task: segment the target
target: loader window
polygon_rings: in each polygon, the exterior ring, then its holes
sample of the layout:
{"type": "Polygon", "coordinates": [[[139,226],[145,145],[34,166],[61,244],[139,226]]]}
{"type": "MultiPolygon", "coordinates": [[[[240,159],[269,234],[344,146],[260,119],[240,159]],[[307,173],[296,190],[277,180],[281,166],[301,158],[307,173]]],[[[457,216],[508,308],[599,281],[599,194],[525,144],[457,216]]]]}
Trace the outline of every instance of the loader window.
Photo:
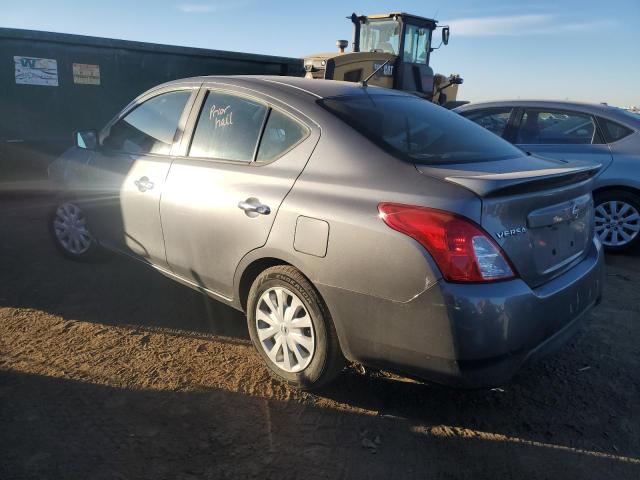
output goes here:
{"type": "Polygon", "coordinates": [[[522,151],[478,125],[457,114],[419,98],[412,96],[381,94],[375,94],[368,92],[360,95],[327,98],[317,102],[322,106],[383,149],[401,159],[420,164],[440,164],[488,161],[515,158],[523,155],[522,151]]]}
{"type": "Polygon", "coordinates": [[[360,51],[365,52],[370,52],[377,51],[397,55],[399,50],[400,23],[394,20],[376,20],[361,24],[359,44],[360,51]]]}
{"type": "Polygon", "coordinates": [[[428,52],[430,43],[431,31],[430,29],[413,25],[407,25],[404,38],[404,42],[403,61],[409,63],[416,63],[425,64],[427,61],[428,52]]]}

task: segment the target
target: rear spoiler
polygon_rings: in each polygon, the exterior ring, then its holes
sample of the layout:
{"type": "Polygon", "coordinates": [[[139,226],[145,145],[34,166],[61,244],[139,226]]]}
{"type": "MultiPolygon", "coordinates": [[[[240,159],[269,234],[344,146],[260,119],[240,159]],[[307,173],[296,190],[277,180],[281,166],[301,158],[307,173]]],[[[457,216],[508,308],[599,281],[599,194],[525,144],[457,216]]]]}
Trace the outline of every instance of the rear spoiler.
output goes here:
{"type": "MultiPolygon", "coordinates": [[[[462,171],[456,168],[448,169],[438,169],[436,176],[449,182],[457,184],[472,191],[481,197],[526,193],[546,189],[556,188],[585,181],[595,176],[601,168],[601,164],[587,164],[575,162],[574,166],[562,166],[549,168],[499,173],[475,171],[462,171]]],[[[420,171],[428,175],[436,172],[426,166],[416,166],[420,171]]]]}

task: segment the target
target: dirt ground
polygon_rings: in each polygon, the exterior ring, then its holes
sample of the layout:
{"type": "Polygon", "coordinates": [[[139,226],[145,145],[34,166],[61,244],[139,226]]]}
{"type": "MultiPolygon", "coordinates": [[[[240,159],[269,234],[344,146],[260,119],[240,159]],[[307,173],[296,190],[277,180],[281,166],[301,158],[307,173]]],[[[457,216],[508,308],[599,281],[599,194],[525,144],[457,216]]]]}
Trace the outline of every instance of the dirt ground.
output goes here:
{"type": "Polygon", "coordinates": [[[608,258],[604,302],[592,313],[584,330],[564,350],[525,370],[502,389],[459,391],[350,368],[335,383],[317,394],[296,393],[270,378],[249,343],[244,316],[173,282],[141,264],[117,256],[97,265],[78,264],[58,256],[49,240],[43,219],[47,198],[0,198],[0,479],[84,479],[306,478],[513,478],[640,479],[640,254],[608,258]]]}

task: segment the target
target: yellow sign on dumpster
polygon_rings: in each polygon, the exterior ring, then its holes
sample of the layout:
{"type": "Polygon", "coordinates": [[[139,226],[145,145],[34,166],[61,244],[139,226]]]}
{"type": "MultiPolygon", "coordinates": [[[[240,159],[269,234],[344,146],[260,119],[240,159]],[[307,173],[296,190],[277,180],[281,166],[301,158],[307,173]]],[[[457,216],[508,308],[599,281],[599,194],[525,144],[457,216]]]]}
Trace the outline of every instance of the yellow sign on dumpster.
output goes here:
{"type": "Polygon", "coordinates": [[[73,63],[73,73],[74,83],[79,84],[100,85],[100,70],[99,65],[89,64],[85,64],[73,63]]]}

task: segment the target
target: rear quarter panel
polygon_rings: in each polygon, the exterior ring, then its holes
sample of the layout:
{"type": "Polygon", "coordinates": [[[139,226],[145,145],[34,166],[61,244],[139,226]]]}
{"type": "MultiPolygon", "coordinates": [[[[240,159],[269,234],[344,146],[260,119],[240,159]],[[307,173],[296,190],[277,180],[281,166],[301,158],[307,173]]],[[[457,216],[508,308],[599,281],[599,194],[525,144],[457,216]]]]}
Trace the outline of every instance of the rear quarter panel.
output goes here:
{"type": "Polygon", "coordinates": [[[596,179],[595,189],[619,187],[622,186],[632,188],[640,191],[640,132],[636,132],[621,140],[613,143],[609,145],[613,159],[608,168],[604,169],[596,179]]]}
{"type": "Polygon", "coordinates": [[[419,174],[413,164],[403,162],[388,155],[349,128],[336,128],[330,133],[325,126],[321,139],[308,164],[282,205],[267,244],[274,247],[292,249],[296,222],[299,216],[321,219],[329,224],[329,237],[326,255],[322,258],[297,252],[311,267],[309,275],[313,281],[400,302],[409,300],[438,279],[440,275],[424,248],[412,239],[389,228],[378,215],[378,204],[385,201],[441,208],[479,220],[480,202],[476,196],[462,188],[419,174]]]}
{"type": "Polygon", "coordinates": [[[426,206],[455,212],[480,222],[481,201],[467,189],[419,174],[414,165],[390,156],[348,127],[331,117],[334,126],[324,124],[321,138],[308,164],[281,206],[266,245],[252,252],[243,259],[237,272],[241,272],[254,260],[267,257],[282,259],[295,266],[313,282],[323,295],[335,322],[343,349],[349,352],[342,324],[350,319],[342,317],[339,303],[344,301],[344,294],[352,296],[352,300],[366,310],[368,304],[380,300],[400,304],[409,302],[437,282],[441,274],[424,248],[413,239],[389,228],[379,216],[377,206],[383,201],[426,206]],[[325,221],[329,227],[326,255],[322,257],[295,251],[294,244],[296,223],[301,216],[325,221]]]}

